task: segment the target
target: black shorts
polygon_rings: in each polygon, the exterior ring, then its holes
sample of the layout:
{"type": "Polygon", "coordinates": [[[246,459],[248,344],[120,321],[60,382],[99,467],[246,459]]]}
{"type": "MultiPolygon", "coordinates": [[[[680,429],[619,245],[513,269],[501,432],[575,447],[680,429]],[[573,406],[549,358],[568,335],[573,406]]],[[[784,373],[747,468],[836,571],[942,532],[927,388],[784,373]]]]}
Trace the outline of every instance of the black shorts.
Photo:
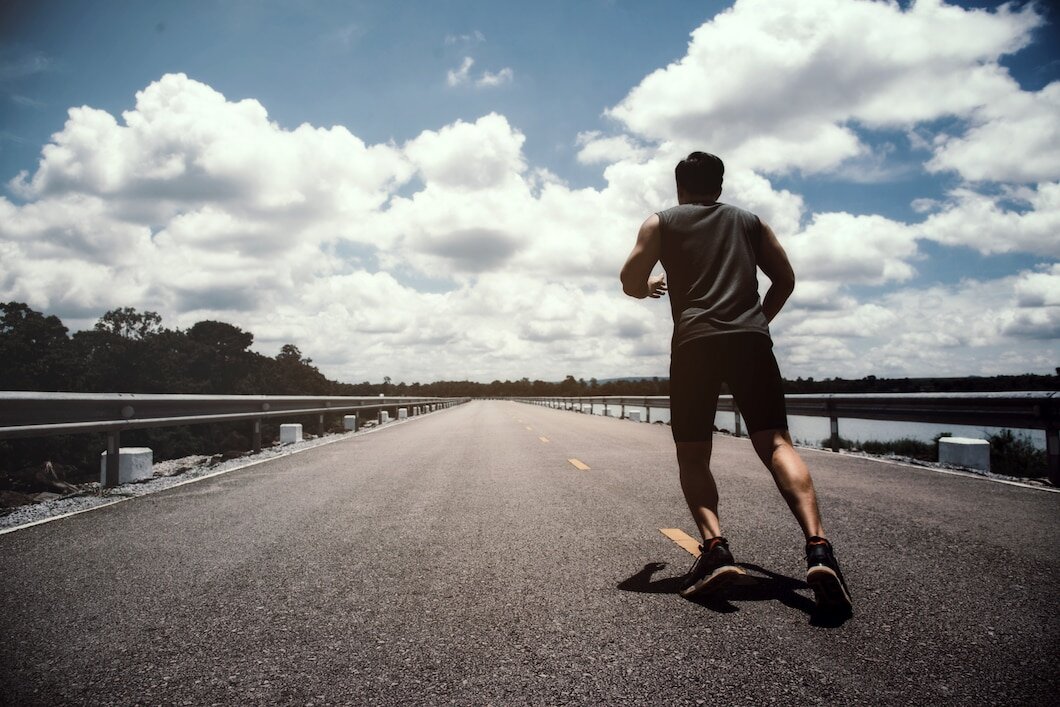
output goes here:
{"type": "Polygon", "coordinates": [[[727,383],[750,433],[771,429],[788,429],[787,418],[781,378],[770,338],[762,334],[741,332],[697,338],[680,345],[672,352],[670,374],[671,428],[675,442],[696,442],[709,440],[712,436],[721,382],[727,383]]]}

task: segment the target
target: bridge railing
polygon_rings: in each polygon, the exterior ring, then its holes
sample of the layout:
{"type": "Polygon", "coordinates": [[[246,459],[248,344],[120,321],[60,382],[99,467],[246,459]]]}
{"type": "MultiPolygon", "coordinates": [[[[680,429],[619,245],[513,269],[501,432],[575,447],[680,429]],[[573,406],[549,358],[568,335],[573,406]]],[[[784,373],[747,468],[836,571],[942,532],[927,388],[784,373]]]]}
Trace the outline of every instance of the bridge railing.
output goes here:
{"type": "Polygon", "coordinates": [[[222,422],[251,421],[253,450],[261,451],[261,423],[271,418],[317,416],[319,434],[323,435],[325,415],[331,414],[396,409],[402,407],[438,409],[466,402],[467,398],[418,397],[318,396],[167,395],[119,393],[17,392],[0,391],[0,439],[82,433],[104,432],[108,435],[104,486],[117,485],[121,431],[222,422]]]}
{"type": "MultiPolygon", "coordinates": [[[[1060,392],[1056,391],[989,393],[863,394],[789,395],[785,397],[788,414],[799,416],[829,417],[830,421],[830,445],[833,451],[839,450],[839,418],[848,418],[906,422],[971,425],[1007,428],[1045,430],[1046,436],[1049,477],[1054,484],[1060,483],[1060,392]]],[[[603,405],[605,416],[611,407],[620,408],[622,417],[626,417],[626,407],[646,408],[647,422],[651,422],[651,409],[670,409],[669,396],[584,396],[579,397],[531,397],[511,398],[521,402],[582,411],[586,405],[603,405]]],[[[718,410],[733,413],[736,435],[742,434],[738,407],[730,394],[719,398],[718,410]]]]}

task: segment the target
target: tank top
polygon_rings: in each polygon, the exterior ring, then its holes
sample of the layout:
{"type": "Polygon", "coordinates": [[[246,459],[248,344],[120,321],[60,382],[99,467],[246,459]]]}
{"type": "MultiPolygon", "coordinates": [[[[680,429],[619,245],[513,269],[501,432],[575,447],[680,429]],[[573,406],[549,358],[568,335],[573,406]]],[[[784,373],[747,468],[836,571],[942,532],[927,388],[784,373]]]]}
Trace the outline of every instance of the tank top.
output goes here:
{"type": "Polygon", "coordinates": [[[661,263],[666,273],[674,326],[672,344],[674,348],[692,339],[743,332],[753,332],[769,336],[768,322],[763,312],[758,292],[756,251],[761,238],[761,222],[754,214],[729,204],[713,203],[709,204],[683,204],[658,213],[661,227],[661,263]]]}

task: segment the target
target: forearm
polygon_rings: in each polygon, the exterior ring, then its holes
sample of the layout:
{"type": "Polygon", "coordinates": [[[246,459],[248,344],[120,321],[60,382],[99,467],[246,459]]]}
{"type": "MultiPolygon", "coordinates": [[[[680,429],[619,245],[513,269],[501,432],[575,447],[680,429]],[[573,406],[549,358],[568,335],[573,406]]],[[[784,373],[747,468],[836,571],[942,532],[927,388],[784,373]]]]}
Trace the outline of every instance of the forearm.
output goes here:
{"type": "Polygon", "coordinates": [[[768,289],[762,302],[762,309],[768,321],[772,322],[773,320],[781,310],[793,291],[793,285],[773,283],[768,289]]]}

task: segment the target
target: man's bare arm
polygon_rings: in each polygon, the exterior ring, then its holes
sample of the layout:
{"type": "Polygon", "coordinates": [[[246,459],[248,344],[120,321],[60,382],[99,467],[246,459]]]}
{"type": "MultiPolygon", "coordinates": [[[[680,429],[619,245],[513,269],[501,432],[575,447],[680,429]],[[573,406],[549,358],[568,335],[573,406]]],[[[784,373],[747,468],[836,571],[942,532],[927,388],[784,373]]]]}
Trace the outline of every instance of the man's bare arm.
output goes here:
{"type": "Polygon", "coordinates": [[[795,277],[791,264],[784,250],[772,229],[763,220],[761,238],[758,251],[758,265],[771,282],[762,303],[762,308],[767,320],[771,322],[781,310],[795,288],[795,277]]]}
{"type": "Polygon", "coordinates": [[[657,215],[653,214],[641,225],[634,247],[621,271],[620,277],[625,294],[640,299],[647,297],[660,298],[667,290],[664,274],[651,278],[651,273],[659,259],[661,252],[661,241],[660,222],[657,215]]]}

